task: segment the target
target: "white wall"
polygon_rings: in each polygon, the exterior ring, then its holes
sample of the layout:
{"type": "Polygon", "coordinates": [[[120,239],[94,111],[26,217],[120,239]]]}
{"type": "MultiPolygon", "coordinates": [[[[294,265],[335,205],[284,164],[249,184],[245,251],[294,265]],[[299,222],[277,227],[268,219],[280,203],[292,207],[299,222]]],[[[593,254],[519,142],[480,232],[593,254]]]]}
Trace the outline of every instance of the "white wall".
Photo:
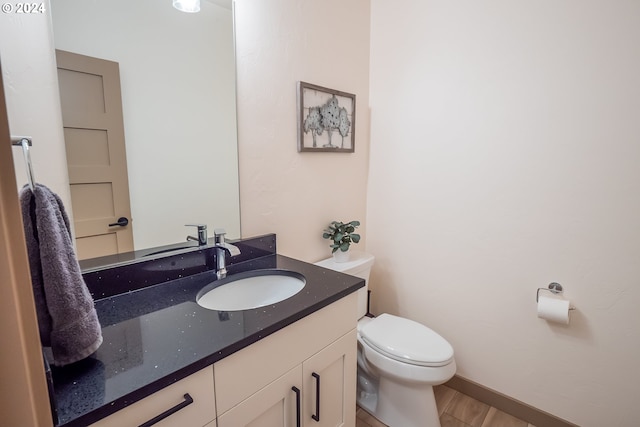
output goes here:
{"type": "Polygon", "coordinates": [[[582,426],[630,426],[638,424],[637,385],[640,381],[638,326],[640,322],[640,262],[640,127],[640,49],[640,3],[631,1],[512,2],[495,0],[465,3],[409,0],[400,3],[374,0],[371,7],[371,156],[367,214],[367,249],[378,257],[372,280],[374,312],[390,311],[425,323],[446,337],[454,347],[460,375],[582,426]],[[535,289],[558,280],[577,309],[568,328],[536,318],[535,289]]]}
{"type": "MultiPolygon", "coordinates": [[[[61,197],[66,206],[71,206],[68,177],[60,111],[57,77],[53,47],[49,1],[44,1],[46,13],[34,14],[0,13],[0,55],[10,130],[12,135],[33,137],[33,146],[31,152],[32,164],[36,181],[44,183],[61,197]]],[[[12,151],[14,159],[18,185],[22,187],[27,181],[26,169],[21,148],[14,147],[12,151]]]]}
{"type": "Polygon", "coordinates": [[[322,230],[333,220],[365,220],[365,214],[369,140],[368,88],[369,46],[369,0],[311,2],[292,0],[236,0],[236,43],[238,78],[238,109],[242,234],[248,236],[271,232],[277,233],[278,252],[307,261],[314,261],[330,256],[328,241],[321,238],[322,230]],[[355,153],[297,153],[296,120],[296,81],[302,81],[356,94],[356,131],[355,153]]]}

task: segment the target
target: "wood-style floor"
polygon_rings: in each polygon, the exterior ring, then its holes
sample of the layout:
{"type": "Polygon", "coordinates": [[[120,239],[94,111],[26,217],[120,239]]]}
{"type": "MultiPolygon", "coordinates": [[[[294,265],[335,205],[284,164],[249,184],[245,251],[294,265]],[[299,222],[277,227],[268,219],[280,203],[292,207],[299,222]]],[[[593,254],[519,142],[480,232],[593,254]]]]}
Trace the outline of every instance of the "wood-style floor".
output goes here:
{"type": "MultiPolygon", "coordinates": [[[[439,416],[442,427],[536,427],[524,421],[516,418],[497,409],[465,395],[450,388],[444,385],[434,387],[434,389],[439,416]]],[[[376,419],[358,406],[357,412],[356,427],[388,427],[376,419]]]]}

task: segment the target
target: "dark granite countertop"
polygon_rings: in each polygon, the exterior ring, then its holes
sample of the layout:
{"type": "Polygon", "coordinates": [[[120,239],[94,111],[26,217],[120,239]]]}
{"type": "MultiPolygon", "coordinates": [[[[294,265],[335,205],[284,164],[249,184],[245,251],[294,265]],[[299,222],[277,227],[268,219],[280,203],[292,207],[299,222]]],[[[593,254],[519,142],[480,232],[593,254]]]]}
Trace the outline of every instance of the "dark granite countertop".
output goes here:
{"type": "Polygon", "coordinates": [[[283,256],[273,254],[247,260],[233,265],[229,274],[258,269],[284,269],[304,274],[307,284],[298,294],[279,303],[251,310],[222,312],[202,308],[195,301],[196,295],[202,288],[215,280],[213,271],[206,271],[95,301],[103,332],[104,342],[96,353],[83,361],[61,368],[52,368],[56,406],[60,425],[67,427],[85,426],[109,415],[233,353],[334,302],[364,286],[364,280],[283,256]]]}

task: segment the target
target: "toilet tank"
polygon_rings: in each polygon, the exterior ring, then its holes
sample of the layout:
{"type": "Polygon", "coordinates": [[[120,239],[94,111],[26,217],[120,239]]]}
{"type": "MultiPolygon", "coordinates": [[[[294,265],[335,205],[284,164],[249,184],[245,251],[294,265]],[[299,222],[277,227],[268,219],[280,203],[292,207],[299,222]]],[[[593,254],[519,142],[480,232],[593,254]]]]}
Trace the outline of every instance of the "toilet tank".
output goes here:
{"type": "Polygon", "coordinates": [[[361,278],[365,280],[365,287],[358,290],[358,318],[362,318],[367,313],[368,285],[369,276],[375,259],[373,255],[357,251],[350,251],[350,256],[349,261],[340,263],[336,262],[333,257],[325,259],[316,263],[316,265],[329,269],[361,278]]]}

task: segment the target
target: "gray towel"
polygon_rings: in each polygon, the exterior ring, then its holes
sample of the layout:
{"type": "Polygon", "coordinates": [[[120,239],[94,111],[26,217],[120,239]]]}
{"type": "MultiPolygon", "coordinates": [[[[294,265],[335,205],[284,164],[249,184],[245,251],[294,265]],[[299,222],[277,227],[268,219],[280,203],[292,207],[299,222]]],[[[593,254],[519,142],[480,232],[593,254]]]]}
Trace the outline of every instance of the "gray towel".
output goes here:
{"type": "Polygon", "coordinates": [[[84,359],[97,350],[103,340],[101,330],[93,300],[84,282],[73,247],[69,221],[60,198],[44,185],[36,184],[33,193],[27,186],[20,191],[20,199],[35,302],[42,346],[51,346],[55,365],[62,366],[84,359]]]}

